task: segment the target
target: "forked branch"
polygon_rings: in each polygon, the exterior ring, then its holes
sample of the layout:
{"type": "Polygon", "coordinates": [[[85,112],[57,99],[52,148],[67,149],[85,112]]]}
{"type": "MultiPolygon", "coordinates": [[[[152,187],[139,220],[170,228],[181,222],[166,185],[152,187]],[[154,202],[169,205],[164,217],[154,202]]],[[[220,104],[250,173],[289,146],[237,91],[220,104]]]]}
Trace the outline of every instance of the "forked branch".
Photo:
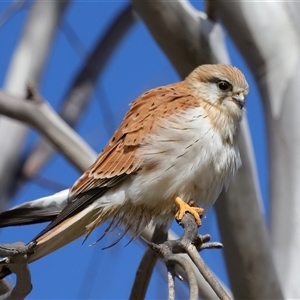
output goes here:
{"type": "Polygon", "coordinates": [[[175,255],[181,253],[186,253],[192,260],[199,271],[221,300],[229,300],[230,298],[219,282],[217,280],[210,271],[202,259],[198,252],[204,249],[217,248],[221,248],[223,244],[217,243],[209,243],[209,235],[201,236],[198,235],[198,227],[193,216],[188,213],[184,215],[180,225],[184,228],[184,232],[181,238],[177,240],[169,240],[161,244],[157,244],[146,241],[147,243],[153,251],[163,258],[168,269],[169,293],[169,299],[173,299],[174,295],[174,285],[172,281],[174,277],[174,273],[178,278],[182,278],[175,273],[175,266],[178,265],[183,269],[186,274],[190,289],[190,299],[196,299],[198,296],[198,288],[196,280],[196,275],[190,263],[183,257],[175,255]]]}
{"type": "Polygon", "coordinates": [[[11,290],[4,294],[0,296],[0,300],[22,300],[32,291],[31,276],[27,262],[28,255],[30,255],[33,251],[34,246],[33,242],[28,245],[18,242],[19,243],[9,244],[11,245],[5,244],[0,245],[0,257],[4,257],[0,262],[1,265],[5,265],[11,272],[16,274],[17,278],[15,286],[11,290]]]}

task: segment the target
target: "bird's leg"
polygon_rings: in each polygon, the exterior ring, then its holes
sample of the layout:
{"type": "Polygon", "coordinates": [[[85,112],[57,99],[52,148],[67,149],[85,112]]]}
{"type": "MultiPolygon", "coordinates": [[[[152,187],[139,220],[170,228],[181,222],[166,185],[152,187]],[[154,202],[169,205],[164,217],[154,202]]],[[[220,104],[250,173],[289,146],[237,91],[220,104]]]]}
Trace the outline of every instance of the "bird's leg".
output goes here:
{"type": "Polygon", "coordinates": [[[201,221],[201,217],[204,211],[205,210],[195,205],[196,204],[192,201],[189,203],[187,203],[177,196],[174,196],[173,200],[174,200],[178,207],[179,208],[176,214],[175,215],[176,220],[180,222],[182,219],[185,213],[187,212],[193,215],[196,221],[198,226],[201,226],[202,222],[201,221]]]}

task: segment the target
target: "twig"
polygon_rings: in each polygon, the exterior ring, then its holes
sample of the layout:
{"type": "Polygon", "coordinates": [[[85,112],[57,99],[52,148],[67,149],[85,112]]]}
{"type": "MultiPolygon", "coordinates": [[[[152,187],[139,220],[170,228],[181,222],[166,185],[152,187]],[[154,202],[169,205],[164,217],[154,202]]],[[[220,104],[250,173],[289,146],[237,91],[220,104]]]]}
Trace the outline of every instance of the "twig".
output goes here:
{"type": "MultiPolygon", "coordinates": [[[[196,276],[188,261],[184,258],[179,256],[173,255],[171,255],[167,258],[165,258],[166,264],[168,268],[174,269],[175,265],[180,265],[178,266],[182,267],[185,272],[187,277],[190,290],[190,295],[189,299],[192,300],[198,299],[198,288],[197,283],[196,276]]],[[[172,296],[172,292],[171,294],[170,292],[169,297],[172,296]]]]}
{"type": "Polygon", "coordinates": [[[168,299],[170,300],[174,300],[175,298],[175,279],[174,270],[170,269],[168,269],[168,288],[169,294],[168,299]]]}
{"type": "Polygon", "coordinates": [[[0,300],[20,300],[24,299],[32,290],[31,277],[27,262],[27,258],[33,251],[35,245],[32,242],[28,245],[18,242],[20,243],[9,244],[11,245],[5,244],[0,245],[0,256],[5,258],[0,261],[0,265],[5,265],[11,272],[16,274],[17,278],[16,283],[13,289],[4,294],[0,296],[0,300]]]}
{"type": "Polygon", "coordinates": [[[202,258],[199,254],[195,246],[191,244],[185,248],[186,252],[192,260],[197,267],[200,272],[205,279],[213,289],[216,293],[219,298],[223,300],[229,300],[230,298],[229,296],[223,288],[222,286],[216,279],[210,271],[206,265],[202,258]]]}
{"type": "MultiPolygon", "coordinates": [[[[164,258],[165,261],[168,268],[174,269],[175,265],[178,264],[183,268],[187,276],[189,284],[191,289],[190,294],[191,299],[196,299],[194,293],[194,284],[197,284],[195,274],[191,266],[187,260],[182,257],[177,256],[178,253],[187,253],[202,275],[212,288],[220,299],[225,300],[229,300],[230,298],[221,285],[215,278],[206,266],[199,254],[197,248],[201,250],[209,248],[213,248],[211,244],[209,247],[202,247],[201,243],[205,243],[209,240],[209,236],[207,236],[200,238],[197,234],[198,227],[193,217],[189,214],[185,214],[180,224],[184,228],[184,232],[181,238],[177,240],[167,241],[159,245],[147,242],[151,249],[164,258]],[[194,244],[196,241],[197,247],[194,244]]],[[[218,248],[222,245],[218,243],[213,244],[218,248]]],[[[198,287],[197,292],[198,294],[198,287]]]]}
{"type": "Polygon", "coordinates": [[[151,276],[152,276],[153,270],[157,261],[158,257],[152,250],[148,248],[144,254],[138,267],[136,273],[135,279],[132,287],[131,292],[129,299],[134,300],[145,299],[145,297],[150,280],[151,276]]]}
{"type": "MultiPolygon", "coordinates": [[[[157,261],[158,257],[152,250],[148,248],[142,258],[138,268],[136,274],[129,299],[132,300],[144,299],[146,294],[147,289],[153,272],[154,267],[157,261]]],[[[169,235],[160,227],[156,227],[154,231],[153,235],[150,242],[157,243],[162,243],[166,241],[169,235]]]]}
{"type": "MultiPolygon", "coordinates": [[[[188,255],[183,253],[178,255],[182,256],[189,261],[195,271],[199,292],[200,297],[204,299],[214,299],[217,297],[214,291],[200,273],[198,272],[196,267],[188,255]]],[[[195,241],[195,245],[199,251],[209,248],[209,249],[214,248],[219,248],[223,245],[219,243],[208,243],[210,239],[210,235],[199,236],[198,234],[195,241]]],[[[153,233],[150,228],[146,228],[142,234],[142,239],[147,241],[151,240],[153,233]]],[[[171,230],[169,230],[168,234],[170,240],[176,240],[180,238],[171,230]]],[[[186,276],[181,268],[176,268],[176,271],[179,273],[176,275],[182,277],[187,280],[186,276]]],[[[162,260],[159,260],[158,263],[162,264],[162,260]]],[[[226,286],[222,283],[223,288],[226,286]]],[[[231,292],[227,290],[227,294],[231,292]]],[[[219,280],[218,278],[219,282],[222,282],[219,280]]]]}

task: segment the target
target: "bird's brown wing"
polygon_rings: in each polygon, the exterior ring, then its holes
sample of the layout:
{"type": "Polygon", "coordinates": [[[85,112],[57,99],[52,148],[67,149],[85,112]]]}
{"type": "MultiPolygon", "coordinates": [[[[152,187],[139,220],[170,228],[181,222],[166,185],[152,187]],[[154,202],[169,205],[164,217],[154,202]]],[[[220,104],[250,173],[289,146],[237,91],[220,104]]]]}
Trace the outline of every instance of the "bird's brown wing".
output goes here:
{"type": "Polygon", "coordinates": [[[39,237],[53,228],[57,225],[85,208],[105,193],[109,189],[121,181],[129,175],[139,170],[142,166],[141,158],[137,157],[137,151],[145,142],[145,137],[149,134],[155,132],[159,119],[181,111],[193,106],[199,106],[199,102],[192,96],[189,93],[183,82],[153,89],[146,92],[132,103],[130,109],[123,120],[121,124],[97,159],[75,183],[70,191],[70,199],[69,203],[55,219],[35,238],[39,237]]]}

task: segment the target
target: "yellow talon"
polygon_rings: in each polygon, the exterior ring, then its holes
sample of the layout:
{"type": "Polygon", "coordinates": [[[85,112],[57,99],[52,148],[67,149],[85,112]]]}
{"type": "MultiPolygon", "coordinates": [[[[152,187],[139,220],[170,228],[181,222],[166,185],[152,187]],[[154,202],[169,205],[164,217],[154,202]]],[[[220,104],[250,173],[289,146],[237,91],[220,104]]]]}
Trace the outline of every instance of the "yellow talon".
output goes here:
{"type": "Polygon", "coordinates": [[[175,215],[176,220],[181,221],[185,213],[187,212],[193,215],[196,221],[198,226],[201,226],[202,223],[200,218],[204,211],[205,210],[201,208],[196,206],[192,206],[183,201],[180,197],[176,196],[174,198],[175,203],[177,204],[179,208],[176,214],[175,215]]]}

